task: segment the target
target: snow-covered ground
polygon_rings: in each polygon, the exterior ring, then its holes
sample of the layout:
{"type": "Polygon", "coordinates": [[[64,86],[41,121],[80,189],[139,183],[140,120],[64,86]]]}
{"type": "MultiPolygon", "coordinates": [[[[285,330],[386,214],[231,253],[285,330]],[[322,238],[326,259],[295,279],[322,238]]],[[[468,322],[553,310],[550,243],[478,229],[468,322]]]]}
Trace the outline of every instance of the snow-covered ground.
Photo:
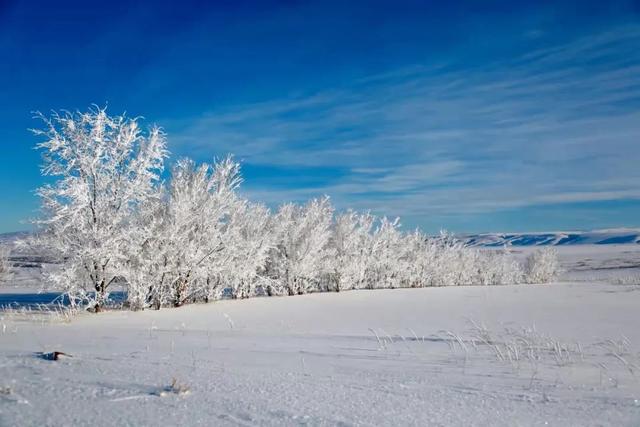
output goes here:
{"type": "MultiPolygon", "coordinates": [[[[0,425],[475,425],[640,426],[640,245],[583,245],[558,248],[565,272],[560,282],[548,285],[438,288],[364,291],[219,302],[158,311],[81,314],[68,323],[60,319],[44,323],[41,316],[4,313],[0,322],[0,425]],[[41,355],[58,350],[73,356],[51,361],[41,355]]],[[[19,288],[7,288],[4,302],[10,293],[26,299],[30,274],[22,271],[19,288]]]]}

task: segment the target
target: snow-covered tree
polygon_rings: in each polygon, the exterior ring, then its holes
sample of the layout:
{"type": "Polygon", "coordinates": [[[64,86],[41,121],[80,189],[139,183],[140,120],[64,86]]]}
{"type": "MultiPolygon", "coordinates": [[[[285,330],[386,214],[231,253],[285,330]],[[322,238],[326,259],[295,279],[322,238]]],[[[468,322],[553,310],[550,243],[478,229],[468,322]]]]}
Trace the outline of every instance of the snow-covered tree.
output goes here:
{"type": "Polygon", "coordinates": [[[403,236],[398,255],[398,267],[399,285],[402,287],[422,287],[427,286],[430,278],[429,272],[432,265],[433,260],[430,256],[430,247],[431,243],[428,237],[418,230],[403,236]]]}
{"type": "Polygon", "coordinates": [[[366,274],[371,259],[372,241],[372,229],[376,218],[369,213],[360,214],[351,210],[336,217],[331,242],[334,252],[332,259],[330,272],[333,284],[333,290],[337,291],[362,288],[366,287],[366,274]]]}
{"type": "MultiPolygon", "coordinates": [[[[210,264],[210,277],[219,279],[229,291],[232,298],[246,298],[254,296],[260,292],[272,295],[274,283],[266,277],[265,270],[270,252],[275,248],[276,240],[272,218],[268,209],[263,205],[242,201],[230,216],[226,232],[226,241],[230,242],[220,254],[221,258],[219,263],[210,264]]],[[[214,298],[220,296],[221,287],[217,286],[218,293],[212,294],[214,298]]]]}
{"type": "Polygon", "coordinates": [[[525,269],[524,273],[526,283],[546,283],[555,279],[560,272],[560,268],[556,249],[550,246],[535,251],[527,257],[525,264],[525,269]]]}
{"type": "Polygon", "coordinates": [[[326,277],[326,263],[329,252],[329,244],[333,214],[333,209],[327,196],[319,199],[314,199],[303,206],[292,204],[283,205],[278,211],[274,219],[277,245],[270,255],[269,266],[271,277],[275,277],[288,295],[303,294],[320,288],[320,284],[326,277]]]}
{"type": "Polygon", "coordinates": [[[81,301],[89,303],[98,311],[103,305],[108,295],[110,285],[119,279],[119,266],[126,261],[123,254],[130,244],[131,222],[132,214],[147,198],[158,184],[164,159],[167,155],[165,137],[159,128],[153,127],[146,133],[140,128],[139,120],[121,116],[109,117],[104,109],[95,108],[85,113],[55,113],[49,118],[39,114],[44,123],[43,129],[33,131],[45,139],[36,146],[42,151],[44,162],[42,174],[53,177],[53,182],[40,188],[37,192],[42,202],[42,217],[37,222],[39,228],[39,241],[57,254],[61,262],[61,268],[47,272],[47,278],[54,286],[67,292],[73,303],[81,301]]]}
{"type": "Polygon", "coordinates": [[[132,231],[130,235],[130,243],[124,250],[126,259],[121,268],[121,272],[125,279],[127,290],[127,303],[131,309],[141,309],[152,306],[158,308],[168,303],[168,297],[162,293],[162,286],[168,274],[168,259],[164,250],[168,243],[164,234],[166,225],[166,203],[167,199],[165,186],[161,186],[155,190],[139,208],[131,219],[132,223],[132,231]]]}
{"type": "Polygon", "coordinates": [[[258,286],[264,287],[263,274],[270,249],[274,247],[274,235],[269,210],[261,205],[251,203],[239,197],[235,191],[241,182],[239,165],[230,157],[213,165],[197,165],[189,159],[180,160],[173,168],[171,181],[165,194],[153,199],[158,201],[139,211],[137,218],[138,237],[134,240],[142,243],[132,248],[126,276],[129,287],[129,302],[132,307],[144,308],[150,306],[158,308],[165,305],[177,306],[196,301],[211,301],[227,295],[243,298],[256,295],[258,286]]]}
{"type": "Polygon", "coordinates": [[[162,221],[152,246],[156,260],[160,259],[161,267],[157,267],[160,272],[156,285],[161,304],[169,302],[176,307],[193,300],[205,299],[212,294],[211,283],[215,270],[224,270],[226,266],[220,265],[226,258],[224,252],[232,250],[234,243],[228,233],[229,222],[237,210],[242,208],[242,203],[235,191],[241,181],[238,164],[229,157],[212,166],[207,164],[197,165],[190,159],[180,160],[173,168],[165,209],[161,214],[162,221]]]}
{"type": "Polygon", "coordinates": [[[467,285],[494,285],[517,284],[522,282],[523,278],[522,268],[518,263],[514,257],[505,250],[500,250],[488,249],[484,250],[472,249],[466,249],[472,252],[474,261],[472,269],[472,278],[467,285]]]}
{"type": "Polygon", "coordinates": [[[394,288],[401,287],[401,275],[398,266],[402,248],[402,234],[399,228],[400,226],[399,217],[392,221],[383,216],[379,221],[373,232],[372,237],[370,257],[367,267],[365,283],[366,288],[394,288]]]}

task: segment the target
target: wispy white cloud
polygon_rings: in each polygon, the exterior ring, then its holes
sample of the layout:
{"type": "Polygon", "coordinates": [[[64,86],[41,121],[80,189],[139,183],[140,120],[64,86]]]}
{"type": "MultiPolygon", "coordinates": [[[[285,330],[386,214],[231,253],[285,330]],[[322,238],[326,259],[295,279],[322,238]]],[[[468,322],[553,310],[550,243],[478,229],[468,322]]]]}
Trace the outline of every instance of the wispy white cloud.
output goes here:
{"type": "Polygon", "coordinates": [[[345,173],[338,183],[328,179],[326,185],[301,186],[293,179],[289,188],[271,188],[253,182],[246,191],[269,203],[327,193],[341,206],[367,207],[381,213],[415,216],[484,212],[529,205],[640,198],[640,45],[640,25],[623,27],[530,52],[509,59],[472,67],[460,67],[452,63],[433,66],[413,66],[355,81],[348,86],[309,95],[292,97],[213,111],[185,121],[170,123],[173,144],[192,154],[232,152],[249,164],[284,167],[335,168],[345,173]]]}

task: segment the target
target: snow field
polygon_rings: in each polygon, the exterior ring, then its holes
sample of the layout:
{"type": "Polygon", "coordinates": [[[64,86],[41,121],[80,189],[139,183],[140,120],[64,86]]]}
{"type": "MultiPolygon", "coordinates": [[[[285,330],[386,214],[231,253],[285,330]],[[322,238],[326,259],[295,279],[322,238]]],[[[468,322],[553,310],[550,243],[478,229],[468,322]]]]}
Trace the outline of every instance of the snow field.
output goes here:
{"type": "Polygon", "coordinates": [[[546,425],[635,425],[640,419],[640,389],[636,371],[640,333],[636,327],[640,292],[625,292],[624,287],[603,283],[568,283],[543,286],[470,287],[380,290],[229,301],[158,311],[83,314],[71,321],[40,324],[15,318],[1,336],[0,385],[12,391],[0,398],[0,424],[89,425],[223,424],[227,425],[546,425]],[[506,356],[508,346],[537,347],[537,358],[506,356]],[[42,359],[37,352],[63,351],[73,356],[56,362],[42,359]],[[173,380],[188,389],[188,394],[170,391],[173,380]],[[491,336],[491,345],[481,341],[482,329],[491,336]],[[495,344],[505,356],[497,357],[495,344]],[[517,341],[525,335],[529,344],[517,341]]]}

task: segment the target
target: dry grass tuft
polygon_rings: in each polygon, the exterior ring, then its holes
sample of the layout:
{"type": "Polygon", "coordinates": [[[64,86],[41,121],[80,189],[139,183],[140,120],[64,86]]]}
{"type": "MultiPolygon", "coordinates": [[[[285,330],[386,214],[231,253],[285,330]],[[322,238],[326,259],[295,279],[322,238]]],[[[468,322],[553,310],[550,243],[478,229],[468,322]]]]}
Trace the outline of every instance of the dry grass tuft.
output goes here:
{"type": "Polygon", "coordinates": [[[184,395],[190,394],[190,388],[187,384],[178,382],[178,380],[174,377],[171,382],[171,384],[160,391],[159,396],[165,396],[169,394],[184,395]]]}

